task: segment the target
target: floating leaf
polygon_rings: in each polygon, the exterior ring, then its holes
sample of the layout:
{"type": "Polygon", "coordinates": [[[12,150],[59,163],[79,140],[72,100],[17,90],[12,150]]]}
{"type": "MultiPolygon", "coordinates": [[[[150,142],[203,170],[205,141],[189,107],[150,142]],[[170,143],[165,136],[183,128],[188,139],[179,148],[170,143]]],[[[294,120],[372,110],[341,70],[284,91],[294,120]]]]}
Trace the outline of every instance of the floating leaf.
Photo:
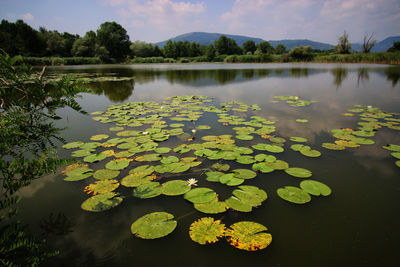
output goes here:
{"type": "Polygon", "coordinates": [[[307,139],[302,137],[291,137],[290,140],[294,142],[307,142],[307,139]]]}
{"type": "Polygon", "coordinates": [[[84,192],[91,194],[91,193],[94,195],[107,193],[113,191],[117,188],[119,187],[119,185],[118,181],[114,179],[109,179],[111,180],[103,180],[94,182],[93,184],[89,184],[89,185],[85,187],[84,192]]]}
{"type": "Polygon", "coordinates": [[[251,212],[252,210],[252,206],[248,204],[243,202],[238,198],[234,196],[232,196],[225,200],[225,202],[228,206],[229,207],[235,210],[242,212],[251,212]]]}
{"type": "Polygon", "coordinates": [[[257,176],[257,173],[251,170],[247,169],[236,169],[232,171],[234,173],[234,177],[244,179],[251,179],[257,176]]]}
{"type": "Polygon", "coordinates": [[[320,182],[312,180],[305,180],[300,183],[300,187],[305,191],[310,194],[316,196],[321,196],[319,195],[326,196],[330,195],[332,191],[331,190],[328,186],[320,182]]]}
{"type": "Polygon", "coordinates": [[[323,147],[327,149],[334,150],[344,150],[345,148],[346,147],[337,144],[331,143],[323,143],[322,146],[323,147]]]}
{"type": "Polygon", "coordinates": [[[99,169],[101,170],[97,170],[93,175],[94,178],[98,180],[104,180],[116,178],[120,173],[121,172],[117,170],[99,169]]]}
{"type": "Polygon", "coordinates": [[[154,150],[157,154],[158,153],[162,154],[167,153],[171,151],[171,148],[167,147],[159,147],[154,150]]]}
{"type": "Polygon", "coordinates": [[[184,198],[189,201],[195,204],[198,203],[204,203],[209,202],[215,198],[216,196],[216,194],[212,189],[199,187],[199,188],[192,189],[192,190],[186,193],[185,192],[184,198]]]}
{"type": "Polygon", "coordinates": [[[376,142],[370,139],[365,138],[361,138],[355,137],[356,138],[352,138],[351,140],[356,143],[358,144],[365,145],[371,145],[375,143],[376,142]]]}
{"type": "Polygon", "coordinates": [[[255,161],[254,157],[246,155],[244,156],[238,156],[236,160],[238,163],[245,164],[251,164],[255,162],[255,161]]]}
{"type": "Polygon", "coordinates": [[[277,191],[278,196],[282,198],[283,199],[296,204],[303,204],[309,202],[311,199],[310,195],[305,191],[300,188],[295,187],[291,186],[287,186],[284,188],[278,188],[277,191]]]}
{"type": "Polygon", "coordinates": [[[228,173],[230,174],[225,174],[220,177],[219,180],[222,184],[225,184],[229,186],[236,186],[242,184],[244,181],[244,179],[235,177],[236,176],[232,173],[228,173]]]}
{"type": "Polygon", "coordinates": [[[252,140],[255,138],[251,135],[236,135],[236,139],[248,141],[246,140],[252,140]]]}
{"type": "Polygon", "coordinates": [[[118,205],[122,202],[123,199],[113,192],[109,192],[107,193],[101,194],[93,196],[86,200],[81,204],[81,208],[86,211],[99,212],[110,209],[118,205]]]}
{"type": "Polygon", "coordinates": [[[400,152],[400,145],[390,144],[389,144],[385,146],[382,146],[383,148],[388,150],[396,152],[400,152]]]}
{"type": "Polygon", "coordinates": [[[141,162],[150,161],[158,161],[162,159],[160,155],[161,154],[146,154],[148,155],[144,155],[136,157],[135,156],[135,161],[141,162]]]}
{"type": "Polygon", "coordinates": [[[76,142],[71,142],[66,144],[61,147],[65,149],[70,149],[77,148],[83,145],[84,143],[80,141],[74,141],[76,142]]]}
{"type": "Polygon", "coordinates": [[[281,160],[277,160],[273,162],[266,162],[266,165],[271,168],[275,170],[284,170],[288,168],[289,168],[289,164],[286,162],[281,160]]]}
{"type": "Polygon", "coordinates": [[[243,221],[232,224],[226,231],[225,235],[228,242],[233,246],[239,249],[250,251],[254,251],[263,249],[267,247],[272,241],[272,237],[270,233],[265,233],[268,229],[264,226],[258,223],[247,221],[243,221]]]}
{"type": "Polygon", "coordinates": [[[194,204],[194,208],[201,212],[209,214],[216,214],[225,212],[228,208],[227,204],[224,202],[220,202],[216,196],[214,199],[209,202],[203,203],[198,203],[194,204]]]}
{"type": "Polygon", "coordinates": [[[287,141],[283,138],[279,137],[273,137],[269,139],[271,142],[278,143],[283,143],[287,141]]]}
{"type": "Polygon", "coordinates": [[[294,167],[292,167],[284,170],[286,173],[292,176],[302,178],[307,178],[312,176],[312,172],[306,169],[294,167]]]}
{"type": "Polygon", "coordinates": [[[104,160],[104,159],[108,157],[104,154],[102,153],[98,153],[96,154],[92,154],[88,156],[84,157],[83,161],[84,160],[86,162],[92,163],[104,160]]]}
{"type": "Polygon", "coordinates": [[[316,150],[314,150],[307,146],[305,146],[301,148],[300,151],[301,154],[308,157],[317,157],[321,156],[321,152],[320,152],[316,150]]]}
{"type": "Polygon", "coordinates": [[[175,196],[184,194],[189,191],[191,190],[191,188],[188,183],[187,181],[179,180],[172,180],[162,184],[162,194],[170,196],[175,196]]]}
{"type": "Polygon", "coordinates": [[[109,136],[105,134],[98,134],[100,135],[95,135],[90,138],[90,140],[97,141],[103,140],[108,138],[109,136]]]}
{"type": "Polygon", "coordinates": [[[85,157],[91,155],[91,152],[94,150],[77,150],[73,152],[72,151],[71,156],[76,157],[85,157]]]}
{"type": "Polygon", "coordinates": [[[261,162],[259,163],[254,163],[252,167],[252,170],[257,171],[259,171],[263,173],[268,173],[274,171],[274,169],[270,167],[265,163],[267,162],[261,162]]]}
{"type": "Polygon", "coordinates": [[[219,171],[228,171],[230,168],[230,166],[231,165],[227,164],[216,163],[211,166],[211,167],[219,171]]]}
{"type": "Polygon", "coordinates": [[[395,152],[391,153],[391,155],[397,159],[400,159],[400,152],[395,152]]]}
{"type": "Polygon", "coordinates": [[[113,160],[109,162],[105,165],[106,169],[113,170],[122,170],[129,166],[129,160],[125,159],[119,159],[117,160],[113,160]]]}
{"type": "Polygon", "coordinates": [[[131,233],[140,238],[145,239],[154,239],[158,238],[163,237],[169,234],[175,229],[177,225],[177,221],[173,220],[174,216],[171,214],[164,212],[155,212],[143,216],[136,220],[131,226],[131,233]]]}
{"type": "Polygon", "coordinates": [[[219,220],[214,221],[214,219],[210,217],[204,217],[194,222],[190,225],[189,234],[191,239],[195,242],[203,245],[205,244],[214,243],[218,241],[225,233],[225,225],[219,220]]]}
{"type": "Polygon", "coordinates": [[[66,173],[67,177],[63,179],[65,180],[63,181],[78,181],[83,180],[91,176],[94,173],[90,172],[94,170],[88,168],[82,167],[78,167],[80,168],[75,168],[67,172],[66,173]]]}
{"type": "Polygon", "coordinates": [[[133,196],[143,199],[152,198],[157,196],[161,194],[162,192],[162,188],[159,182],[150,182],[148,183],[144,183],[133,189],[133,196]]]}
{"type": "Polygon", "coordinates": [[[121,131],[125,129],[122,127],[112,127],[108,129],[111,131],[121,131]]]}
{"type": "Polygon", "coordinates": [[[306,119],[296,119],[296,122],[302,123],[306,123],[309,121],[306,119]]]}
{"type": "Polygon", "coordinates": [[[195,128],[199,130],[211,129],[211,126],[205,125],[199,125],[195,128]]]}

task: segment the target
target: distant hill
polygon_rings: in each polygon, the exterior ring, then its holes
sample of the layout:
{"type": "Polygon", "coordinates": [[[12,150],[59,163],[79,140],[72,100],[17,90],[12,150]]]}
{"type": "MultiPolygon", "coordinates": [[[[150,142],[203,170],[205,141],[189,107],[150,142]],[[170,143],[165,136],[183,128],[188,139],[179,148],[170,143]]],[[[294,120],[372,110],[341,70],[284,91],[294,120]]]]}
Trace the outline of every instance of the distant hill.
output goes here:
{"type": "Polygon", "coordinates": [[[236,35],[223,34],[217,33],[195,32],[192,32],[190,33],[183,34],[167,40],[160,42],[154,44],[160,46],[158,47],[163,47],[168,40],[177,41],[175,42],[182,41],[197,42],[204,45],[209,45],[214,43],[220,36],[224,35],[229,38],[234,39],[239,46],[242,46],[243,43],[248,40],[252,40],[257,44],[265,40],[246,36],[236,35]]]}
{"type": "MultiPolygon", "coordinates": [[[[201,44],[206,45],[213,44],[220,36],[224,35],[235,40],[240,47],[245,41],[249,40],[253,40],[257,44],[266,40],[263,39],[239,35],[234,35],[217,33],[197,32],[193,32],[189,33],[186,33],[164,41],[156,43],[155,44],[162,48],[168,40],[177,41],[175,42],[182,41],[197,42],[201,44]]],[[[326,43],[318,42],[306,39],[299,39],[289,40],[267,40],[274,48],[279,44],[285,45],[288,50],[296,46],[306,46],[310,45],[313,49],[326,50],[334,49],[334,45],[326,43]]],[[[385,39],[376,43],[376,44],[372,49],[373,52],[383,52],[392,46],[394,42],[400,41],[400,36],[393,36],[385,39]]],[[[354,43],[352,47],[354,51],[361,51],[361,43],[354,43]]]]}

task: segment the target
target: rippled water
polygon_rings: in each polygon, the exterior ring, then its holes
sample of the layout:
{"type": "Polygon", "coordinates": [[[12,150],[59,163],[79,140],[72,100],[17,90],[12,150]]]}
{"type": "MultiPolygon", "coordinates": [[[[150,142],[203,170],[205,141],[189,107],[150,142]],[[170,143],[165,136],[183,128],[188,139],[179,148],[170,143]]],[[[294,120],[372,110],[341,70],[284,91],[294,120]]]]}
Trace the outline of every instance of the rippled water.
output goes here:
{"type": "MultiPolygon", "coordinates": [[[[23,189],[20,216],[23,221],[29,223],[36,233],[47,238],[49,247],[60,250],[61,254],[46,263],[50,266],[225,266],[396,266],[399,247],[400,231],[398,227],[400,216],[398,205],[400,201],[400,169],[394,164],[395,160],[382,146],[389,143],[400,144],[400,131],[386,129],[380,130],[373,139],[377,144],[343,151],[331,151],[321,147],[322,142],[334,142],[329,130],[336,128],[355,128],[359,119],[355,117],[345,117],[341,115],[355,104],[370,105],[392,112],[400,113],[400,68],[386,65],[334,64],[224,64],[167,65],[158,64],[154,65],[134,65],[74,66],[49,68],[48,74],[74,73],[90,76],[135,77],[134,81],[98,82],[87,84],[96,94],[85,94],[79,101],[84,109],[89,112],[104,110],[111,104],[150,100],[161,101],[168,96],[193,94],[213,97],[217,102],[236,100],[249,104],[257,104],[263,109],[254,113],[275,121],[277,128],[276,134],[287,139],[292,136],[302,136],[309,140],[308,144],[322,152],[321,158],[307,158],[287,148],[279,158],[294,166],[300,166],[312,170],[314,179],[324,182],[332,188],[334,194],[325,198],[315,198],[307,205],[295,205],[280,199],[276,194],[276,189],[288,185],[298,186],[299,179],[289,176],[282,171],[259,175],[245,184],[259,186],[268,193],[268,200],[249,214],[230,211],[213,217],[218,219],[222,217],[226,225],[243,220],[255,221],[267,226],[273,237],[272,245],[257,253],[240,251],[223,242],[208,246],[201,246],[189,239],[188,230],[191,223],[205,215],[194,210],[192,204],[179,197],[162,196],[145,200],[129,197],[118,207],[102,213],[91,213],[81,210],[80,205],[88,197],[83,191],[85,181],[70,183],[64,182],[61,174],[50,175],[34,181],[29,187],[23,189]],[[165,211],[174,214],[178,221],[178,227],[171,235],[157,240],[144,240],[136,238],[130,233],[130,224],[141,216],[154,211],[165,211]],[[307,107],[295,108],[283,103],[270,103],[275,95],[299,95],[302,99],[319,101],[307,107]],[[294,121],[298,118],[306,118],[310,122],[304,125],[294,121]]],[[[68,109],[59,112],[63,119],[58,125],[69,127],[65,132],[66,141],[82,140],[86,143],[93,134],[108,133],[109,127],[68,109]]],[[[230,195],[232,188],[212,184],[223,200],[230,195]]],[[[215,125],[215,121],[205,116],[199,124],[215,125]]],[[[69,157],[71,152],[60,149],[60,156],[69,157]]]]}

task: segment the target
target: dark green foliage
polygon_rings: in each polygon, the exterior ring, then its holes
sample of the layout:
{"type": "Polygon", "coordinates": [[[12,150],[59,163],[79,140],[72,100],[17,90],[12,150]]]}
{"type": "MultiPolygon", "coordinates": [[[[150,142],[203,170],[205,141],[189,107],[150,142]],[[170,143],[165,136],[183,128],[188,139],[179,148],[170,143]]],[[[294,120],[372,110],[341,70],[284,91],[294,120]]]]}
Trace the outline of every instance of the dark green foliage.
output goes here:
{"type": "Polygon", "coordinates": [[[351,48],[352,46],[350,42],[349,43],[349,38],[347,33],[345,30],[344,33],[338,40],[338,44],[335,48],[336,52],[342,54],[346,54],[350,53],[351,48]]]}
{"type": "Polygon", "coordinates": [[[301,46],[299,47],[295,47],[290,50],[288,54],[289,58],[294,61],[311,61],[313,58],[314,57],[311,51],[311,46],[307,46],[305,47],[301,46]]]}
{"type": "Polygon", "coordinates": [[[0,264],[8,266],[19,265],[23,266],[32,265],[37,265],[46,258],[56,253],[45,253],[43,249],[44,241],[39,241],[27,234],[26,227],[12,219],[17,212],[16,205],[20,199],[15,194],[20,188],[29,185],[32,180],[50,172],[54,172],[58,166],[68,163],[69,161],[59,159],[54,155],[55,141],[63,141],[60,135],[61,129],[54,126],[54,121],[60,118],[54,113],[57,108],[68,106],[78,111],[83,112],[75,99],[76,94],[88,91],[79,87],[79,82],[72,82],[70,77],[63,78],[59,82],[46,85],[43,80],[44,68],[41,73],[33,73],[31,68],[24,65],[15,66],[16,61],[20,58],[11,58],[0,49],[0,182],[1,195],[0,202],[1,217],[0,240],[2,245],[0,251],[0,264]]]}
{"type": "Polygon", "coordinates": [[[262,54],[270,54],[274,53],[274,48],[271,46],[269,42],[265,41],[260,43],[257,46],[258,51],[262,54]]]}
{"type": "Polygon", "coordinates": [[[84,37],[75,40],[73,44],[71,52],[72,56],[79,57],[94,57],[95,55],[96,41],[96,33],[93,31],[88,31],[85,35],[84,37]]]}
{"type": "Polygon", "coordinates": [[[134,57],[159,57],[163,56],[161,49],[157,46],[154,46],[150,43],[148,43],[140,41],[135,41],[130,45],[130,49],[134,57]]]}
{"type": "Polygon", "coordinates": [[[237,44],[235,40],[227,37],[225,36],[220,36],[219,39],[215,41],[214,45],[216,50],[219,55],[231,55],[240,54],[242,53],[241,49],[237,44]]]}
{"type": "Polygon", "coordinates": [[[233,55],[227,56],[224,60],[224,62],[231,63],[257,63],[270,62],[272,61],[272,57],[270,55],[266,54],[261,54],[263,55],[233,55]]]}
{"type": "Polygon", "coordinates": [[[248,54],[249,53],[253,54],[256,50],[257,48],[254,41],[253,40],[249,40],[245,42],[244,42],[242,46],[242,47],[244,54],[248,54]]]}
{"type": "MultiPolygon", "coordinates": [[[[97,37],[96,35],[97,43],[101,49],[103,46],[108,52],[110,57],[117,59],[122,59],[129,55],[130,51],[129,47],[130,45],[130,41],[126,31],[121,25],[115,22],[104,22],[97,31],[97,37]]],[[[106,52],[102,48],[103,54],[106,52]]]]}
{"type": "Polygon", "coordinates": [[[282,54],[286,53],[286,47],[282,44],[278,44],[275,48],[275,53],[278,54],[282,54]]]}
{"type": "Polygon", "coordinates": [[[392,47],[387,50],[387,52],[400,52],[400,42],[394,42],[392,47]]]}
{"type": "Polygon", "coordinates": [[[214,45],[211,44],[207,47],[205,55],[206,56],[208,60],[212,61],[215,57],[216,55],[216,51],[214,45]]]}

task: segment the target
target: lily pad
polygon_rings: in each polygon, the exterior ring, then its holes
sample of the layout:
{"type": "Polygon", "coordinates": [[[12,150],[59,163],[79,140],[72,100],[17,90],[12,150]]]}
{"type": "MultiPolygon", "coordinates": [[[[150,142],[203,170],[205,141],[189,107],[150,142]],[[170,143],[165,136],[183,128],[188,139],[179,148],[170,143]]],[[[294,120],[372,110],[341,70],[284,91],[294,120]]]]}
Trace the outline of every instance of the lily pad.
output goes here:
{"type": "Polygon", "coordinates": [[[284,170],[286,173],[292,176],[302,178],[307,178],[312,176],[312,172],[306,169],[294,167],[292,167],[284,170]]]}
{"type": "Polygon", "coordinates": [[[296,122],[302,123],[306,123],[309,121],[306,119],[296,119],[296,122]]]}
{"type": "Polygon", "coordinates": [[[284,170],[288,168],[289,168],[289,164],[286,162],[281,160],[277,160],[273,162],[266,162],[266,165],[271,168],[275,170],[284,170]]]}
{"type": "Polygon", "coordinates": [[[88,156],[84,157],[84,159],[82,159],[86,162],[92,163],[104,160],[104,159],[108,157],[104,154],[100,152],[101,153],[93,154],[92,154],[88,156]]]}
{"type": "Polygon", "coordinates": [[[190,238],[195,242],[203,245],[217,242],[225,233],[225,225],[219,220],[214,221],[214,219],[210,217],[204,217],[196,221],[191,224],[189,231],[190,238]]]}
{"type": "Polygon", "coordinates": [[[242,221],[233,224],[226,230],[225,235],[228,242],[233,246],[239,249],[249,251],[255,251],[263,249],[270,245],[272,238],[271,234],[264,232],[268,230],[268,228],[258,223],[247,221],[242,221]]]}
{"type": "Polygon", "coordinates": [[[103,140],[109,138],[109,136],[105,134],[98,134],[100,135],[95,135],[90,138],[90,140],[97,141],[103,140]]]}
{"type": "Polygon", "coordinates": [[[323,147],[327,149],[334,150],[345,150],[345,147],[334,143],[323,143],[322,146],[323,147]]]}
{"type": "Polygon", "coordinates": [[[148,183],[144,183],[133,189],[133,196],[143,199],[152,198],[157,196],[161,194],[162,192],[162,188],[159,182],[150,182],[148,183]]]}
{"type": "Polygon", "coordinates": [[[211,167],[219,171],[228,171],[230,168],[230,166],[231,165],[227,164],[216,163],[211,166],[211,167]]]}
{"type": "Polygon", "coordinates": [[[91,193],[94,195],[107,193],[113,191],[119,187],[119,184],[117,180],[113,179],[109,179],[107,180],[103,180],[94,182],[93,184],[89,184],[89,185],[85,187],[84,191],[89,194],[91,193]]]}
{"type": "Polygon", "coordinates": [[[391,155],[397,159],[400,159],[400,152],[395,152],[391,153],[391,155]]]}
{"type": "Polygon", "coordinates": [[[390,144],[389,144],[385,146],[382,146],[383,148],[388,150],[396,152],[400,152],[400,145],[390,144]]]}
{"type": "Polygon", "coordinates": [[[300,149],[300,153],[305,156],[310,157],[317,157],[321,156],[321,152],[318,151],[310,148],[311,147],[305,146],[304,147],[300,149]]]}
{"type": "Polygon", "coordinates": [[[278,188],[277,191],[278,196],[287,201],[297,204],[304,204],[312,200],[309,194],[305,191],[300,188],[295,187],[291,186],[287,186],[284,188],[278,188]]]}
{"type": "Polygon", "coordinates": [[[140,238],[145,239],[154,239],[158,238],[163,237],[169,234],[175,229],[177,225],[177,221],[173,220],[174,216],[171,214],[164,212],[155,212],[143,216],[136,220],[131,226],[131,233],[140,238]]]}
{"type": "Polygon", "coordinates": [[[85,157],[93,154],[91,152],[94,150],[77,150],[71,153],[72,158],[73,157],[85,157]]]}
{"type": "Polygon", "coordinates": [[[179,180],[172,180],[162,184],[162,194],[170,196],[175,196],[184,194],[189,191],[191,190],[191,188],[188,183],[187,181],[179,180]]]}
{"type": "Polygon", "coordinates": [[[248,141],[248,140],[252,140],[255,138],[251,135],[236,135],[236,139],[248,141]]]}
{"type": "Polygon", "coordinates": [[[234,177],[244,179],[251,179],[257,176],[257,173],[251,170],[247,169],[236,169],[232,171],[234,173],[234,177]]]}
{"type": "Polygon", "coordinates": [[[146,154],[148,155],[143,155],[136,157],[135,156],[135,161],[141,162],[150,161],[150,162],[153,161],[158,161],[162,159],[160,155],[161,154],[146,154]]]}
{"type": "Polygon", "coordinates": [[[212,189],[199,187],[199,188],[192,189],[192,190],[186,193],[185,192],[184,198],[189,201],[195,204],[198,203],[205,203],[209,202],[215,198],[216,196],[216,194],[212,189]]]}
{"type": "Polygon", "coordinates": [[[220,202],[216,196],[214,199],[209,202],[203,203],[198,203],[194,204],[194,208],[199,211],[208,214],[216,214],[225,212],[228,208],[227,204],[224,202],[220,202]]]}
{"type": "Polygon", "coordinates": [[[316,196],[321,196],[319,195],[326,196],[330,195],[332,191],[331,190],[328,186],[320,182],[312,180],[305,180],[300,183],[300,187],[305,191],[310,194],[316,196]]]}
{"type": "Polygon", "coordinates": [[[121,172],[117,170],[99,169],[101,170],[97,170],[93,175],[94,178],[98,180],[104,180],[116,178],[120,173],[121,172]]]}
{"type": "Polygon", "coordinates": [[[207,125],[200,125],[196,127],[199,131],[200,130],[211,129],[211,126],[207,125]]]}
{"type": "Polygon", "coordinates": [[[122,202],[123,199],[117,194],[113,192],[110,192],[106,193],[93,196],[86,200],[81,204],[81,208],[84,210],[94,212],[99,212],[107,210],[112,208],[118,205],[122,202]]]}
{"type": "Polygon", "coordinates": [[[236,160],[238,163],[245,164],[251,164],[255,162],[256,161],[253,156],[243,155],[245,156],[238,156],[236,160]]]}
{"type": "Polygon", "coordinates": [[[167,153],[171,151],[171,148],[167,147],[159,147],[154,150],[156,153],[161,153],[159,154],[163,153],[161,154],[167,153]]]}
{"type": "Polygon", "coordinates": [[[63,179],[65,180],[63,181],[78,181],[83,180],[91,176],[94,173],[90,172],[94,170],[88,168],[82,167],[77,167],[79,168],[74,168],[74,169],[67,172],[66,173],[67,177],[63,179]]]}
{"type": "Polygon", "coordinates": [[[267,165],[266,162],[262,162],[258,163],[254,163],[252,166],[252,170],[257,171],[259,171],[263,173],[268,173],[274,171],[274,169],[267,165]]]}
{"type": "Polygon", "coordinates": [[[294,142],[307,142],[307,139],[302,137],[291,137],[290,140],[294,142]]]}
{"type": "Polygon", "coordinates": [[[129,166],[129,160],[125,159],[119,159],[117,160],[113,160],[109,162],[105,165],[106,169],[113,170],[122,170],[129,166]]]}

